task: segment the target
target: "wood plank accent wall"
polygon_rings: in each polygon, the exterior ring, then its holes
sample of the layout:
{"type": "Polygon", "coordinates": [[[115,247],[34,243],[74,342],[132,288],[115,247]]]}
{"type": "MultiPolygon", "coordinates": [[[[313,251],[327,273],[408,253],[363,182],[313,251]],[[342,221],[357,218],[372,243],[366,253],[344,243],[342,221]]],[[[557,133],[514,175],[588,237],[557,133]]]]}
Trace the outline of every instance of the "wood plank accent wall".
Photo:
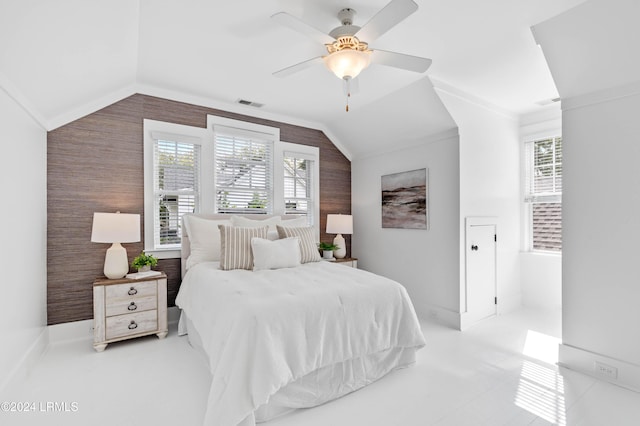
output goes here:
{"type": "MultiPolygon", "coordinates": [[[[95,278],[102,275],[105,252],[109,245],[90,242],[93,212],[110,212],[137,213],[141,215],[141,232],[144,233],[143,142],[143,118],[205,128],[207,114],[237,119],[280,128],[281,140],[320,148],[320,225],[322,241],[332,241],[334,235],[325,235],[326,215],[330,213],[351,214],[351,164],[321,131],[174,101],[137,94],[48,133],[47,159],[48,253],[47,313],[49,325],[93,318],[92,297],[92,284],[95,278]]],[[[180,259],[159,260],[158,268],[168,275],[168,305],[173,306],[180,284],[180,259]]],[[[143,248],[143,242],[124,245],[131,261],[143,248]]],[[[345,236],[349,248],[351,236],[345,236]]]]}

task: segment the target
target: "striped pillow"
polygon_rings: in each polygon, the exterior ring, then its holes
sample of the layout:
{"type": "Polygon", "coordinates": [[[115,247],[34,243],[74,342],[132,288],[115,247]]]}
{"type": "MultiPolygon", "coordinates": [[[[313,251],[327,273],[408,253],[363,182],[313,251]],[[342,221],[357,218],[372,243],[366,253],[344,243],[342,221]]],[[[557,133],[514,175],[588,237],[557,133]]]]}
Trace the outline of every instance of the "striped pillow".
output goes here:
{"type": "Polygon", "coordinates": [[[252,270],[254,261],[251,246],[251,239],[255,237],[260,238],[267,238],[268,226],[257,228],[252,228],[236,227],[225,225],[219,225],[221,240],[220,269],[225,270],[241,269],[252,270]]]}
{"type": "Polygon", "coordinates": [[[313,227],[288,227],[277,225],[278,233],[280,238],[296,237],[300,237],[301,263],[317,262],[322,260],[315,241],[315,233],[313,227]]]}

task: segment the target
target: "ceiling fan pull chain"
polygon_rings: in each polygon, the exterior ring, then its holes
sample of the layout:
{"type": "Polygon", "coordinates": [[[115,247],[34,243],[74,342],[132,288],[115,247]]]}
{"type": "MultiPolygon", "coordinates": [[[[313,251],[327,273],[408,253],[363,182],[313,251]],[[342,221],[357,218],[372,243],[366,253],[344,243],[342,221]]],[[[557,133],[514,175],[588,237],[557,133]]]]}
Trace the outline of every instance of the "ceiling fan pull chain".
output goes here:
{"type": "Polygon", "coordinates": [[[351,84],[350,86],[351,78],[349,77],[345,77],[346,85],[346,93],[347,91],[346,98],[346,112],[349,112],[349,99],[351,95],[351,84]]]}

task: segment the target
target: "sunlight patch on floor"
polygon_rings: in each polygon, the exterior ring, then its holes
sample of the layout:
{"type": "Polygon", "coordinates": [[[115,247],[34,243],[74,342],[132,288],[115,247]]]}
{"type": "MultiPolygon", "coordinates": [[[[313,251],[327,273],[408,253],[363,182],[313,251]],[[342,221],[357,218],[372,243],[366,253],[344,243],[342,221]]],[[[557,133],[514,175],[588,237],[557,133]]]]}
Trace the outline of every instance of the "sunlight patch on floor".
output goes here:
{"type": "Polygon", "coordinates": [[[517,393],[516,392],[515,404],[519,407],[553,424],[564,426],[566,425],[566,410],[564,394],[564,385],[563,378],[559,373],[556,368],[547,367],[530,361],[524,360],[522,368],[517,393]]]}
{"type": "Polygon", "coordinates": [[[526,356],[554,365],[558,363],[559,346],[562,341],[558,338],[541,333],[532,330],[528,330],[523,353],[526,356]]]}

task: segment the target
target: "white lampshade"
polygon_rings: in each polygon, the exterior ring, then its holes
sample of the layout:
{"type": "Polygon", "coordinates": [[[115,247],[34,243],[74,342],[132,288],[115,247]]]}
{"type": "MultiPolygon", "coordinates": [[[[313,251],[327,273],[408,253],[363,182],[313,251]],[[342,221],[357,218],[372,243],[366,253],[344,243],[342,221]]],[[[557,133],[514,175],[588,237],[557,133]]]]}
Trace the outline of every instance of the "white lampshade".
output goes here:
{"type": "Polygon", "coordinates": [[[124,277],[129,270],[129,266],[126,249],[119,243],[140,242],[140,214],[125,214],[119,213],[94,213],[91,241],[101,243],[114,243],[107,251],[105,256],[104,271],[105,276],[110,279],[116,279],[124,277]]]}
{"type": "Polygon", "coordinates": [[[362,70],[369,66],[371,59],[370,51],[362,51],[351,49],[344,49],[332,53],[327,56],[323,57],[326,67],[334,73],[340,79],[357,77],[362,70]]]}
{"type": "Polygon", "coordinates": [[[108,213],[94,213],[91,241],[101,243],[127,243],[140,241],[140,214],[108,213]]]}
{"type": "Polygon", "coordinates": [[[337,258],[344,258],[346,255],[346,242],[344,238],[341,234],[353,234],[353,224],[352,215],[329,214],[327,217],[327,221],[326,232],[330,234],[337,234],[333,241],[333,243],[339,247],[333,254],[337,258]]]}
{"type": "Polygon", "coordinates": [[[328,214],[327,219],[326,232],[329,234],[353,234],[353,222],[352,215],[328,214]]]}

